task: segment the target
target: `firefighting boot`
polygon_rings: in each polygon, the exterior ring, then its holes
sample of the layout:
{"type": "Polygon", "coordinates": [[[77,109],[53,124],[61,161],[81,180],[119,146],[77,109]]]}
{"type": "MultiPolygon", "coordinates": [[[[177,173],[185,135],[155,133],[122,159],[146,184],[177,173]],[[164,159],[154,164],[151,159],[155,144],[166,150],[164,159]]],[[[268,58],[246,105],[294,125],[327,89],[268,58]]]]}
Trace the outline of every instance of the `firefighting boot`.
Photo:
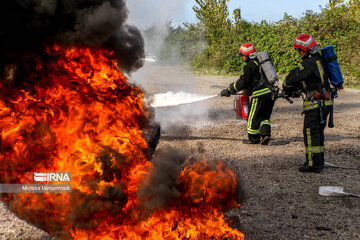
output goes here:
{"type": "Polygon", "coordinates": [[[260,134],[249,134],[248,132],[248,140],[245,140],[245,138],[242,142],[242,143],[247,144],[259,144],[260,142],[260,134]]]}
{"type": "Polygon", "coordinates": [[[301,172],[310,172],[319,173],[323,170],[323,166],[314,166],[312,167],[308,165],[304,165],[300,167],[299,170],[301,172]]]}
{"type": "Polygon", "coordinates": [[[260,143],[260,139],[253,139],[249,140],[247,139],[243,139],[242,142],[244,144],[259,144],[260,143]]]}
{"type": "Polygon", "coordinates": [[[261,145],[267,145],[268,144],[270,140],[270,136],[266,136],[262,137],[262,138],[260,142],[261,145]]]}

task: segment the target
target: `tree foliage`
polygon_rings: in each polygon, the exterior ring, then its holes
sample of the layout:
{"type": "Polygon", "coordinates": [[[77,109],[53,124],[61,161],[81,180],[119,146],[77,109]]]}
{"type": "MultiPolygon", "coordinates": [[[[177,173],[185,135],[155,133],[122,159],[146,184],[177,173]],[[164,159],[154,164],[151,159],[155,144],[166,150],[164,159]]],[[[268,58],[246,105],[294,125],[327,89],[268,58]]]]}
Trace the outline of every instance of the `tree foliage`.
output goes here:
{"type": "Polygon", "coordinates": [[[227,4],[230,0],[194,0],[197,4],[193,9],[199,21],[205,26],[206,36],[209,44],[217,44],[225,35],[228,31],[230,26],[230,22],[228,19],[229,13],[227,8],[227,4]]]}

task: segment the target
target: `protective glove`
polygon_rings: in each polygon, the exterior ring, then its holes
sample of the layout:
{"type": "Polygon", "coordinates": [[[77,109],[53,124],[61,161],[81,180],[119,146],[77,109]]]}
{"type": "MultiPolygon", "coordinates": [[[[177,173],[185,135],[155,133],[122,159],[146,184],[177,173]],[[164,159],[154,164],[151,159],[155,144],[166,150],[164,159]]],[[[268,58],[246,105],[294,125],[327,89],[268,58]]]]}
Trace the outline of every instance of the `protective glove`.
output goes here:
{"type": "Polygon", "coordinates": [[[220,96],[221,96],[224,97],[222,96],[230,97],[231,93],[232,92],[228,89],[225,89],[220,92],[220,96]]]}
{"type": "Polygon", "coordinates": [[[286,97],[284,98],[292,97],[293,93],[288,89],[284,89],[282,92],[282,96],[286,97]]]}

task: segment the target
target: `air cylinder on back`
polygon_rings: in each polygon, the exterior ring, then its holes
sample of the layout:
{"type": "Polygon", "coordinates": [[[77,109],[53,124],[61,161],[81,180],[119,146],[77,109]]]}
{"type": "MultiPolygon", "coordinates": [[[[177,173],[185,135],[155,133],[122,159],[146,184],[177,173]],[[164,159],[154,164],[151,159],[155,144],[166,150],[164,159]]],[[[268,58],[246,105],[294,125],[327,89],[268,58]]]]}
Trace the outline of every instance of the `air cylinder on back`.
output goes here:
{"type": "Polygon", "coordinates": [[[257,53],[257,57],[259,61],[261,67],[267,79],[271,84],[275,83],[278,79],[278,77],[275,69],[270,60],[270,58],[267,52],[266,51],[262,51],[257,53]]]}
{"type": "Polygon", "coordinates": [[[343,84],[343,78],[339,64],[337,58],[334,48],[331,46],[327,46],[320,50],[322,51],[321,52],[323,61],[326,67],[326,71],[331,83],[334,87],[341,87],[343,84]]]}

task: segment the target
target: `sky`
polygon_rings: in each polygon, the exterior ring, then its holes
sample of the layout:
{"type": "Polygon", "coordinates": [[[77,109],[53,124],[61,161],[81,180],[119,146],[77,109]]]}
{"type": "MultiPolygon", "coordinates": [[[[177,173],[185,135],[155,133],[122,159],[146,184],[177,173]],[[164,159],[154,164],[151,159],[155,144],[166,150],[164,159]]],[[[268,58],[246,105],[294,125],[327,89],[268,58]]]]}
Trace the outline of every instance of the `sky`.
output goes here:
{"type": "MultiPolygon", "coordinates": [[[[127,0],[127,5],[129,9],[128,23],[137,26],[141,29],[147,28],[148,27],[155,23],[161,23],[172,20],[174,26],[186,22],[193,23],[197,22],[196,16],[192,9],[192,7],[196,4],[194,0],[127,0]]],[[[269,22],[276,22],[282,19],[285,12],[296,18],[302,17],[306,10],[311,10],[315,12],[320,12],[320,5],[323,9],[329,0],[276,0],[258,0],[254,1],[234,0],[230,0],[228,7],[230,15],[231,16],[234,9],[239,8],[241,9],[242,18],[248,21],[261,22],[261,20],[265,20],[269,22]]]]}

